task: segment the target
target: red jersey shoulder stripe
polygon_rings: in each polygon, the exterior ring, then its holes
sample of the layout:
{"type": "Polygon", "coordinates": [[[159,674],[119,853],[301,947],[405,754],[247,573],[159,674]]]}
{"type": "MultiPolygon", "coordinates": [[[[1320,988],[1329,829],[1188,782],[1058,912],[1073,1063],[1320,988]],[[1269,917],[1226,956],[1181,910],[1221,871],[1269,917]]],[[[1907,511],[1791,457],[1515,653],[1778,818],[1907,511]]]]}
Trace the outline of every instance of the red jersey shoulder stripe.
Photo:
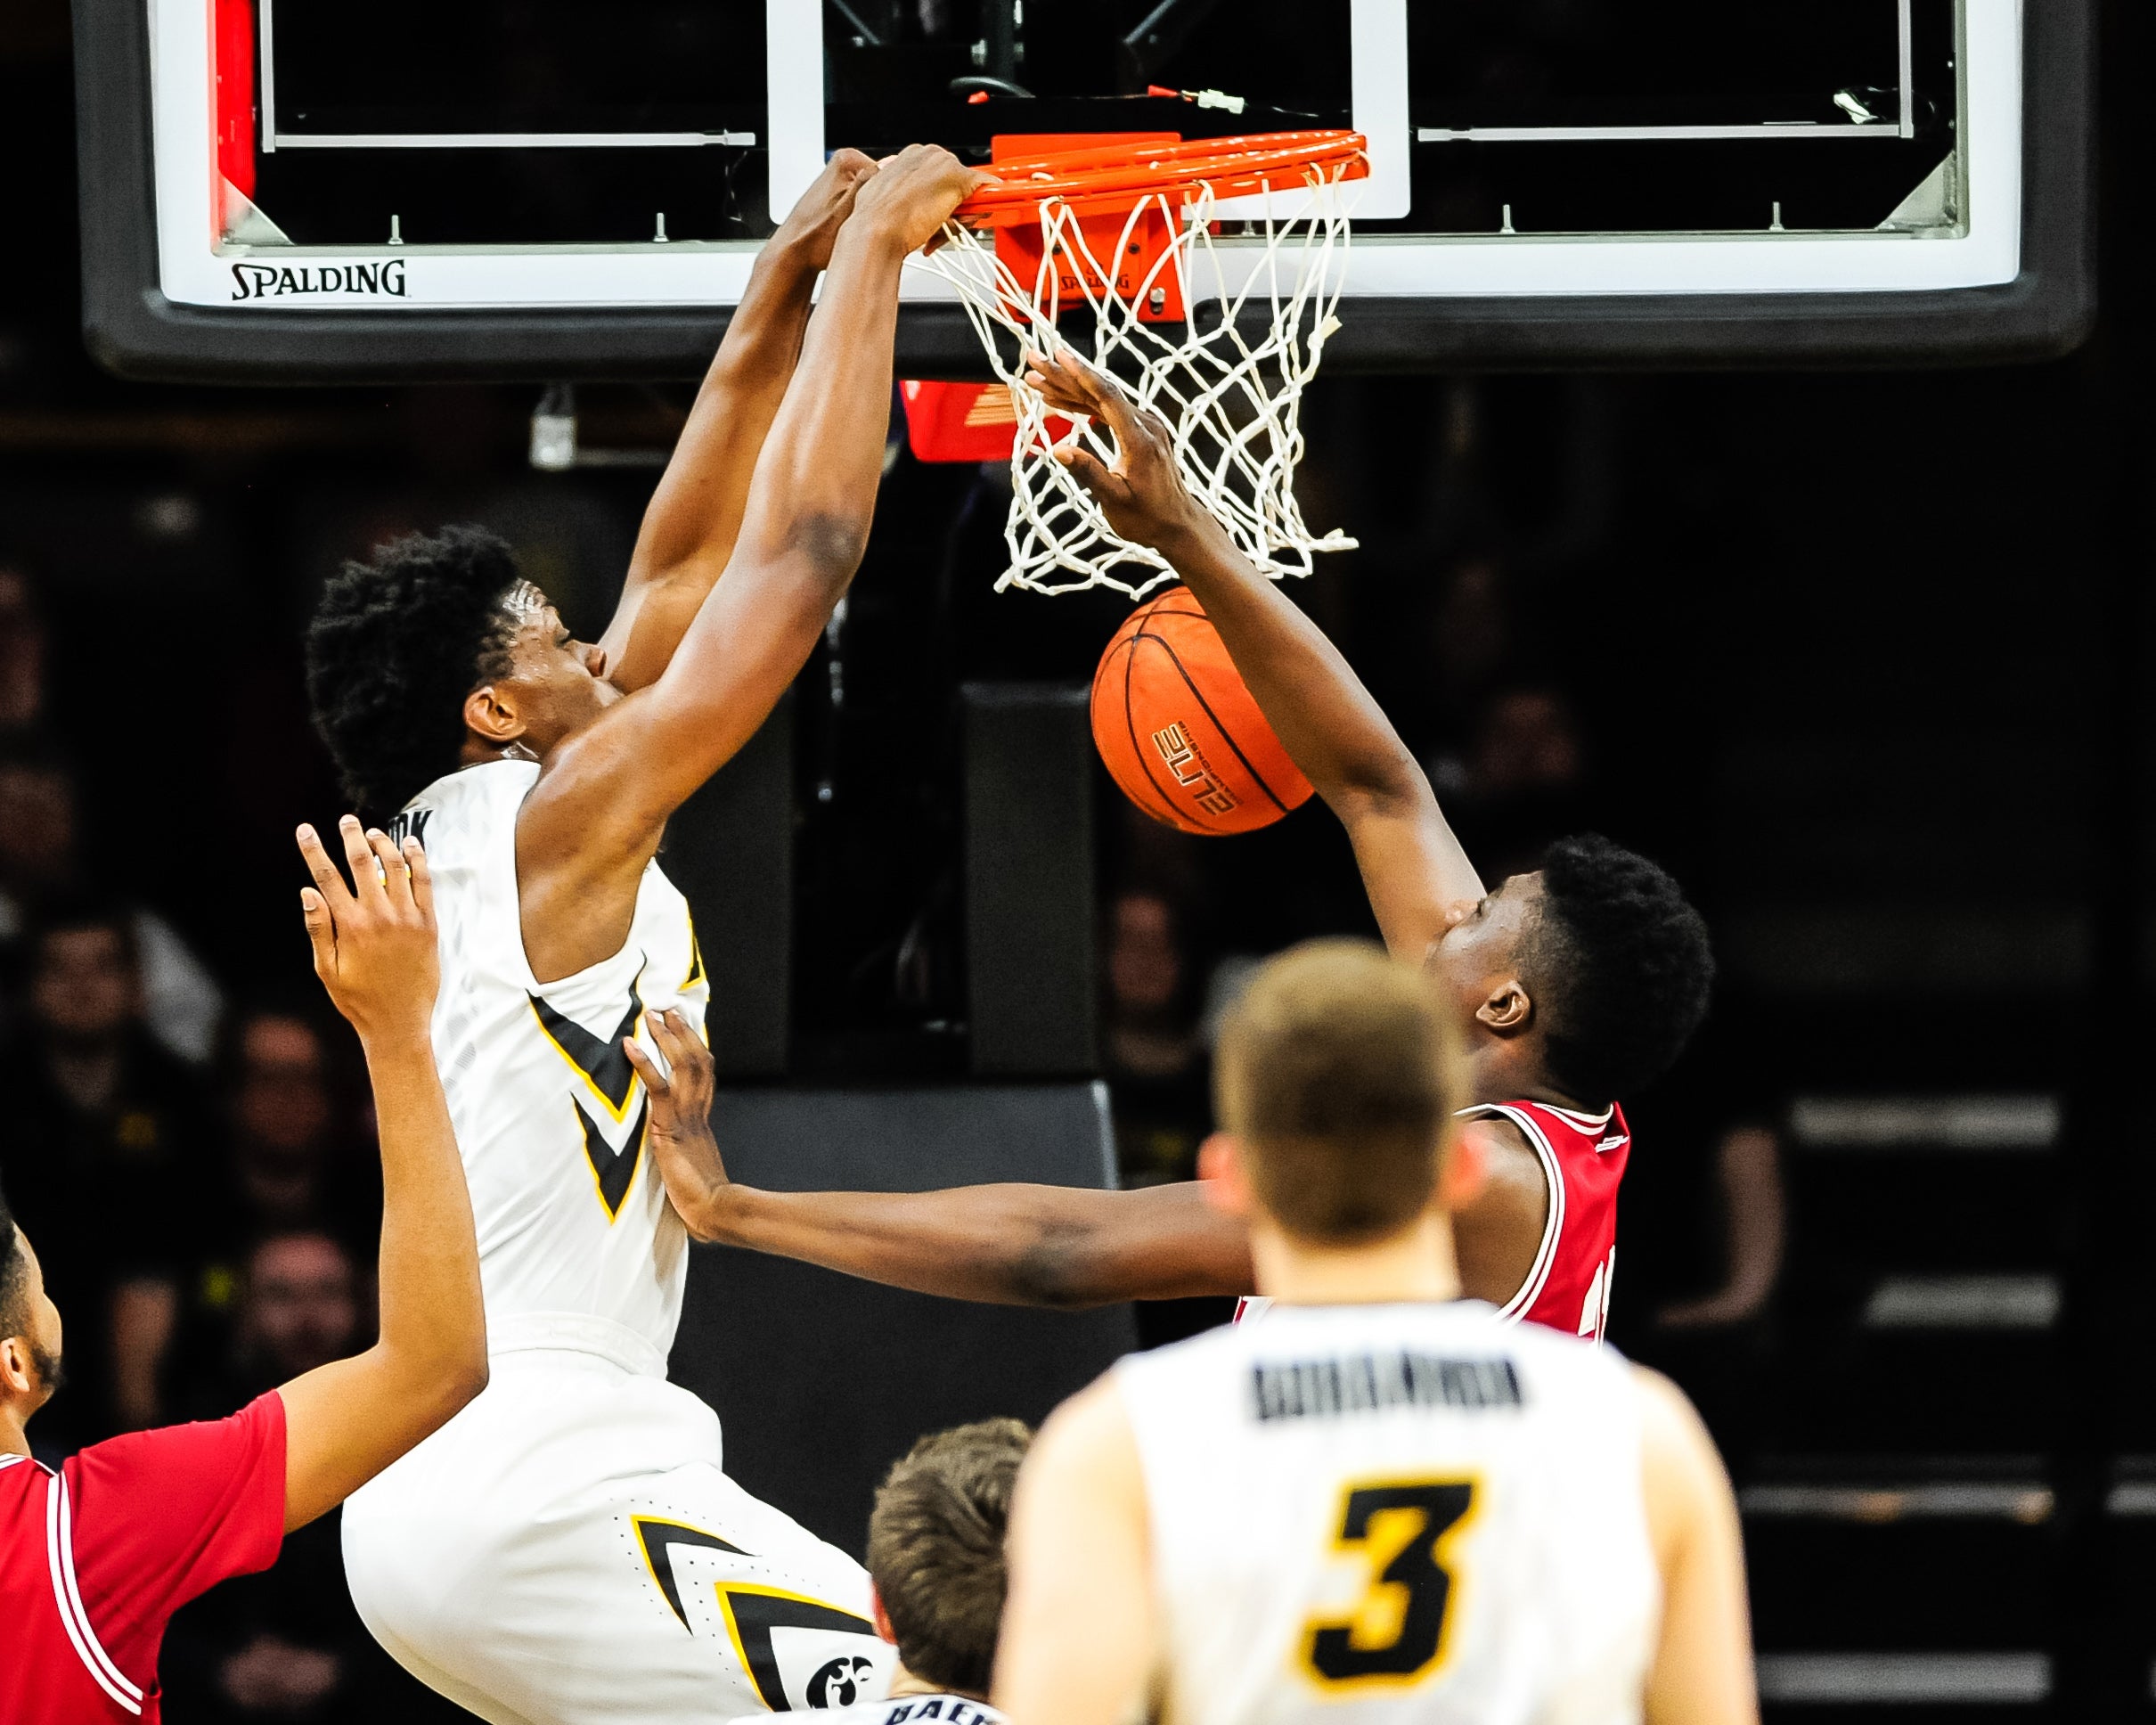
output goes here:
{"type": "Polygon", "coordinates": [[[1457,1112],[1463,1118],[1504,1117],[1519,1128],[1541,1163],[1550,1197],[1544,1228],[1532,1264],[1517,1292],[1499,1310],[1500,1318],[1517,1320],[1532,1307],[1542,1293],[1556,1260],[1564,1222],[1566,1198],[1565,1183],[1556,1153],[1542,1128],[1523,1105],[1496,1103],[1470,1106],[1457,1112]]]}
{"type": "Polygon", "coordinates": [[[48,1561],[60,1618],[69,1639],[96,1682],[113,1701],[131,1714],[142,1714],[143,1691],[122,1673],[101,1645],[81,1601],[73,1560],[71,1503],[65,1476],[55,1473],[48,1479],[46,1508],[48,1561]]]}

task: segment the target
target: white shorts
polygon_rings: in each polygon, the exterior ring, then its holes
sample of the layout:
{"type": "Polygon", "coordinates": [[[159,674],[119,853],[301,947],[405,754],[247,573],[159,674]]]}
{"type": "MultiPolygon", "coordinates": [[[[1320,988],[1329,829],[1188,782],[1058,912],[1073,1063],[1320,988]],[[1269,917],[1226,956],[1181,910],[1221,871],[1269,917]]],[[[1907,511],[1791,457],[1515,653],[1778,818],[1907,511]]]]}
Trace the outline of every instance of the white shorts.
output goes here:
{"type": "Polygon", "coordinates": [[[600,1320],[543,1320],[551,1345],[496,1348],[487,1390],[439,1432],[350,1499],[343,1516],[343,1547],[349,1586],[359,1615],[381,1645],[421,1680],[494,1725],[660,1724],[868,1701],[883,1695],[895,1651],[872,1633],[870,1580],[855,1560],[744,1492],[723,1474],[719,1419],[706,1404],[652,1370],[647,1345],[600,1320]]]}

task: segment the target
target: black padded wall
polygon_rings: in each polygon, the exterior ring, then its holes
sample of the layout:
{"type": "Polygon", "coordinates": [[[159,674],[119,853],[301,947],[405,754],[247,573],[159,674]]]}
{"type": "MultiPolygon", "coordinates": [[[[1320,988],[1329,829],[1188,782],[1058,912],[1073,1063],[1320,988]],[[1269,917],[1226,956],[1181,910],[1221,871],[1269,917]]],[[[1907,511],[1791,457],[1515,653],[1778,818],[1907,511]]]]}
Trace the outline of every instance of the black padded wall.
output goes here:
{"type": "Polygon", "coordinates": [[[668,875],[689,900],[712,987],[707,1023],[710,1044],[721,1079],[775,1078],[785,1072],[788,1046],[791,959],[794,700],[790,690],[764,724],[739,754],[678,811],[668,828],[661,861],[668,875]]]}
{"type": "Polygon", "coordinates": [[[1087,689],[1057,684],[965,684],[967,942],[972,1070],[987,1077],[1074,1076],[1098,1068],[1091,743],[1087,689]]]}
{"type": "MultiPolygon", "coordinates": [[[[886,1467],[920,1435],[975,1418],[1009,1414],[1033,1423],[1136,1345],[1130,1306],[1065,1312],[961,1303],[875,1286],[822,1270],[726,1247],[694,1249],[684,1317],[671,1361],[673,1377],[709,1401],[723,1418],[727,1471],[745,1486],[840,1547],[861,1553],[872,1493],[886,1467]]],[[[867,1091],[764,1090],[722,1093],[714,1108],[715,1127],[734,1177],[767,1189],[902,1191],[1005,1179],[1097,1188],[1111,1183],[1113,1161],[1104,1088],[1096,1083],[867,1091]]]]}

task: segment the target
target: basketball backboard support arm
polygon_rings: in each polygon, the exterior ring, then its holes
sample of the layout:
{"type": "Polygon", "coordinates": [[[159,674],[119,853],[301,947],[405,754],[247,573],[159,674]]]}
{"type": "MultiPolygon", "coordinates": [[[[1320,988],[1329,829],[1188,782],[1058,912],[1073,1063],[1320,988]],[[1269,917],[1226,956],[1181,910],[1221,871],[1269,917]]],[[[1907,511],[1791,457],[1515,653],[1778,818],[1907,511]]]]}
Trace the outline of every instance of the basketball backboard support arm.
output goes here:
{"type": "MultiPolygon", "coordinates": [[[[2022,8],[2019,273],[1992,284],[1878,292],[1656,292],[1349,297],[1326,356],[1328,372],[1886,366],[2044,358],[2071,348],[2094,318],[2092,180],[2095,0],[2046,0],[2022,8]]],[[[101,363],[127,376],[235,383],[690,377],[699,374],[727,323],[723,305],[594,305],[453,309],[382,301],[334,309],[182,303],[161,290],[149,15],[146,0],[77,0],[76,22],[86,340],[101,363]]],[[[900,333],[901,368],[912,376],[984,377],[984,356],[961,309],[949,303],[908,305],[900,333]]],[[[789,163],[824,147],[822,115],[772,105],[766,147],[789,163]]],[[[1894,138],[1909,122],[1905,47],[1899,116],[1866,132],[1834,130],[1833,143],[1894,138]]],[[[772,33],[772,58],[821,54],[813,41],[772,33]]],[[[1451,150],[1417,129],[1417,149],[1451,150]]],[[[279,118],[273,137],[305,135],[279,118]]],[[[821,76],[805,59],[788,77],[821,76]]],[[[665,150],[608,151],[643,159],[665,150]]]]}

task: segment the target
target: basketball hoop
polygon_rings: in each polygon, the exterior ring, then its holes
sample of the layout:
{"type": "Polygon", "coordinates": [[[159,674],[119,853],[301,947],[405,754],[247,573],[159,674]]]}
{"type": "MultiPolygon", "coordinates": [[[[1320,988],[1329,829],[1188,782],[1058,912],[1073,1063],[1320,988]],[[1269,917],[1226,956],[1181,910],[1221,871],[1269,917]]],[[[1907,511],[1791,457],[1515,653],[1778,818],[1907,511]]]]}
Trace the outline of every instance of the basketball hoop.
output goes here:
{"type": "Polygon", "coordinates": [[[959,207],[938,249],[915,261],[953,285],[1009,395],[1016,421],[1007,538],[1011,564],[997,584],[1051,594],[1107,585],[1137,598],[1174,573],[1156,551],[1123,541],[1053,452],[1080,442],[1107,462],[1115,449],[1101,428],[1055,415],[1025,380],[1015,347],[1051,355],[1066,339],[1058,318],[1090,319],[1090,360],[1168,421],[1181,476],[1257,565],[1273,576],[1309,574],[1315,552],[1354,547],[1337,529],[1318,537],[1305,526],[1292,485],[1302,453],[1298,404],[1333,331],[1351,225],[1341,183],[1368,176],[1364,138],[1350,131],[1309,131],[1188,142],[1168,134],[1118,137],[999,136],[992,162],[1002,183],[982,188],[959,207]],[[1216,245],[1216,229],[1239,222],[1244,232],[1216,245]]]}

